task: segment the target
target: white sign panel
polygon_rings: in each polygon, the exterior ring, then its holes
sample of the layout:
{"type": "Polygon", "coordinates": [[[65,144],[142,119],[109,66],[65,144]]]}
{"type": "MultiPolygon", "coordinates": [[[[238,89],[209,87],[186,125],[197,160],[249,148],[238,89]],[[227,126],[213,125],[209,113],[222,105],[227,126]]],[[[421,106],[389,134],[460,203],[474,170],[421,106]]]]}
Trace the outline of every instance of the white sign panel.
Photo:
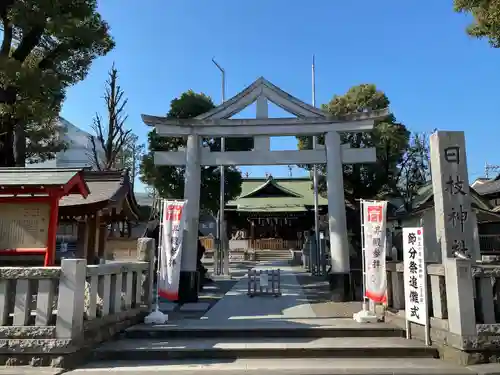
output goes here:
{"type": "Polygon", "coordinates": [[[387,283],[385,259],[386,261],[386,249],[387,245],[386,236],[386,220],[387,202],[383,201],[363,201],[363,232],[364,238],[365,280],[365,296],[371,300],[378,303],[385,303],[386,299],[387,283]]]}
{"type": "Polygon", "coordinates": [[[403,242],[404,264],[404,282],[405,302],[406,320],[426,326],[428,318],[427,293],[427,279],[425,263],[423,235],[423,230],[420,226],[415,228],[403,228],[403,242]]]}
{"type": "Polygon", "coordinates": [[[182,239],[184,227],[184,213],[185,201],[164,201],[163,203],[163,207],[161,223],[161,244],[159,254],[159,269],[160,271],[158,283],[158,293],[160,297],[165,298],[171,301],[178,301],[179,281],[181,267],[182,245],[182,239]]]}
{"type": "Polygon", "coordinates": [[[268,287],[268,274],[266,273],[261,273],[260,276],[260,286],[263,287],[268,287]]]}

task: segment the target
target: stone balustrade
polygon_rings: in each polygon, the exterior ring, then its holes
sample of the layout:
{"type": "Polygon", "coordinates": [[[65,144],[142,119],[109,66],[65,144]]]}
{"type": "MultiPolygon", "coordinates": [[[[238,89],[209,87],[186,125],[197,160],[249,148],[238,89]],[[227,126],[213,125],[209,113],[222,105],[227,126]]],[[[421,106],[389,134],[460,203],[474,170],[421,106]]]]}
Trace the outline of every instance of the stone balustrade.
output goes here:
{"type": "Polygon", "coordinates": [[[151,308],[153,298],[152,293],[154,258],[154,239],[139,239],[137,246],[138,260],[133,262],[114,262],[98,265],[88,265],[84,259],[63,259],[60,267],[0,267],[0,339],[3,343],[0,347],[0,364],[15,365],[23,364],[36,365],[70,366],[83,360],[91,347],[100,342],[108,339],[127,327],[140,321],[151,308]]]}
{"type": "MultiPolygon", "coordinates": [[[[471,303],[467,304],[472,309],[461,310],[456,300],[447,297],[445,273],[445,268],[443,264],[427,264],[427,291],[429,307],[429,315],[430,335],[432,343],[440,347],[442,356],[466,364],[485,362],[491,361],[491,356],[497,357],[500,344],[500,266],[481,265],[473,266],[469,275],[470,281],[465,274],[463,279],[471,283],[470,292],[460,289],[460,294],[470,294],[463,298],[470,298],[471,303]],[[451,323],[450,319],[460,320],[451,323]]],[[[387,302],[386,321],[394,323],[403,328],[405,327],[405,307],[403,267],[403,262],[387,262],[387,302]]],[[[411,328],[413,337],[424,339],[424,327],[412,323],[411,328]]]]}

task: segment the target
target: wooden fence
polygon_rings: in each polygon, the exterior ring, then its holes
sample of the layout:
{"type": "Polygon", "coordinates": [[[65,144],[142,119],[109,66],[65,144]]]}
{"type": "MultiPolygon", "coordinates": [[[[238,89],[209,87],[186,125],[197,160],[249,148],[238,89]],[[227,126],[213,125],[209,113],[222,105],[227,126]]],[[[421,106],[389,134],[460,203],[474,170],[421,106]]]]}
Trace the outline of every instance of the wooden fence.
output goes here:
{"type": "MultiPolygon", "coordinates": [[[[256,250],[293,250],[302,248],[303,241],[299,240],[289,240],[277,239],[271,238],[273,239],[257,239],[253,240],[249,239],[237,240],[230,240],[230,248],[233,248],[232,243],[238,243],[237,248],[247,250],[247,249],[256,250]]],[[[213,237],[200,237],[200,241],[205,248],[209,250],[214,249],[215,242],[213,237]]]]}

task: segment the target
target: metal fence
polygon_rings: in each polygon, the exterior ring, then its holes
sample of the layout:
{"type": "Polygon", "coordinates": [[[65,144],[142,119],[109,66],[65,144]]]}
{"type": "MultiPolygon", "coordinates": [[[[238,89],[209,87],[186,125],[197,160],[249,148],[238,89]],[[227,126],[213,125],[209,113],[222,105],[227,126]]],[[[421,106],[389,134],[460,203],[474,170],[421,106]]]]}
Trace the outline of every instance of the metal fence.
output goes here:
{"type": "Polygon", "coordinates": [[[275,297],[281,296],[281,285],[280,276],[281,272],[280,269],[266,270],[262,270],[248,269],[248,291],[247,293],[249,297],[253,297],[257,295],[272,295],[275,297]]]}

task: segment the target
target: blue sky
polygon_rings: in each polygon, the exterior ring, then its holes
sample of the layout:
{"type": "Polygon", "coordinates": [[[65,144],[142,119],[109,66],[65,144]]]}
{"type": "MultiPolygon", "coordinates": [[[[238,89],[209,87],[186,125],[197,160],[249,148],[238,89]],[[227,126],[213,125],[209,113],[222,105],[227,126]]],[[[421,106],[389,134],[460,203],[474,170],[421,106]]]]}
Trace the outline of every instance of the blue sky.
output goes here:
{"type": "MultiPolygon", "coordinates": [[[[464,29],[469,20],[467,16],[454,13],[452,1],[421,0],[404,2],[393,0],[375,2],[371,0],[346,1],[318,0],[307,2],[295,0],[254,0],[249,2],[222,0],[151,0],[140,2],[108,0],[101,1],[100,11],[111,26],[117,45],[113,52],[95,61],[87,79],[69,90],[61,115],[81,128],[88,129],[96,110],[104,113],[102,94],[107,72],[114,61],[120,72],[120,82],[128,97],[128,125],[145,142],[148,129],[141,121],[141,113],[162,115],[166,113],[173,98],[190,89],[210,95],[216,103],[220,102],[220,74],[211,61],[213,56],[227,71],[227,97],[231,97],[261,76],[302,100],[311,103],[311,55],[316,54],[317,105],[328,102],[334,94],[342,94],[351,86],[363,83],[374,83],[389,96],[393,113],[412,131],[430,132],[434,129],[465,131],[470,180],[483,174],[485,162],[500,163],[500,155],[495,152],[500,134],[499,102],[500,72],[500,50],[491,49],[486,40],[473,40],[466,35],[464,29]]],[[[269,172],[276,176],[288,176],[287,167],[241,168],[255,178],[269,172]]],[[[288,137],[272,139],[272,149],[295,149],[296,140],[288,137]]],[[[269,116],[285,116],[281,110],[270,108],[269,116]]],[[[255,108],[248,108],[241,116],[253,117],[255,108]]],[[[298,170],[293,170],[294,177],[304,173],[298,170]]]]}

